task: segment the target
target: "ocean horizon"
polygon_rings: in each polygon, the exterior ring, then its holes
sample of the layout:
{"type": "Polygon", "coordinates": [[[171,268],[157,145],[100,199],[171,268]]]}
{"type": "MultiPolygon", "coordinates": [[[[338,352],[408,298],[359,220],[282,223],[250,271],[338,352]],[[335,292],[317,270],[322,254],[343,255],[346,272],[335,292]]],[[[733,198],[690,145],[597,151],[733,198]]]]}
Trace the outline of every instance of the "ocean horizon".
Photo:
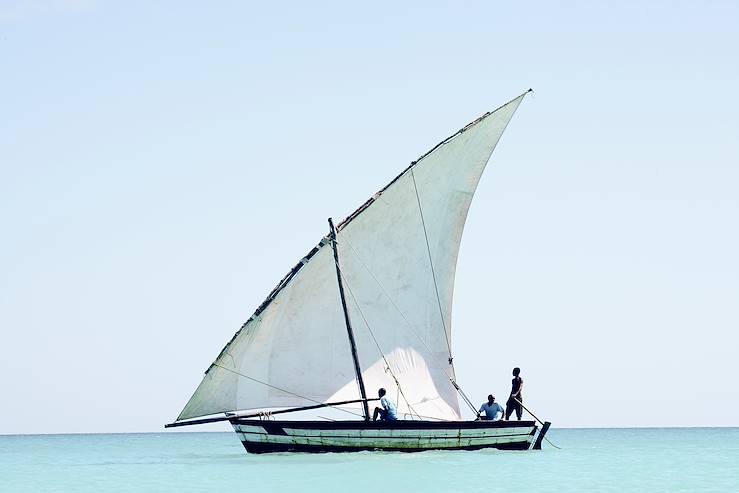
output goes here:
{"type": "Polygon", "coordinates": [[[35,434],[0,435],[0,492],[108,492],[271,491],[295,488],[308,492],[349,488],[354,491],[375,491],[390,488],[401,491],[488,491],[502,489],[514,491],[607,491],[674,492],[739,491],[739,428],[701,427],[697,428],[553,428],[547,436],[560,450],[545,442],[543,451],[512,452],[492,450],[470,451],[374,452],[311,454],[293,453],[254,455],[245,452],[235,433],[214,431],[182,432],[35,434]]]}

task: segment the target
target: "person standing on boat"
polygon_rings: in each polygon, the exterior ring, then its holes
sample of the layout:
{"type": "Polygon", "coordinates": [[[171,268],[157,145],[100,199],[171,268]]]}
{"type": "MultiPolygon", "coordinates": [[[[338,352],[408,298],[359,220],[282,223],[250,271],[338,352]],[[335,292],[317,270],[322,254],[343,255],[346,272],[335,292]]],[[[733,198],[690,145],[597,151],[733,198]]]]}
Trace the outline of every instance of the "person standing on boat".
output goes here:
{"type": "Polygon", "coordinates": [[[499,404],[495,402],[495,398],[492,394],[488,396],[488,401],[482,405],[478,412],[478,419],[495,421],[503,417],[504,413],[503,407],[499,404]],[[483,412],[485,416],[480,416],[483,412]]]}
{"type": "Polygon", "coordinates": [[[514,377],[512,380],[512,386],[511,393],[506,405],[505,419],[509,420],[514,411],[516,412],[517,420],[521,421],[522,413],[522,405],[523,399],[522,394],[523,380],[520,376],[520,368],[514,368],[512,373],[514,377]]]}
{"type": "Polygon", "coordinates": [[[373,416],[373,421],[376,421],[379,415],[381,421],[397,421],[397,411],[394,403],[390,399],[386,397],[386,390],[383,388],[379,388],[378,395],[380,399],[380,403],[382,407],[376,407],[373,416]]]}

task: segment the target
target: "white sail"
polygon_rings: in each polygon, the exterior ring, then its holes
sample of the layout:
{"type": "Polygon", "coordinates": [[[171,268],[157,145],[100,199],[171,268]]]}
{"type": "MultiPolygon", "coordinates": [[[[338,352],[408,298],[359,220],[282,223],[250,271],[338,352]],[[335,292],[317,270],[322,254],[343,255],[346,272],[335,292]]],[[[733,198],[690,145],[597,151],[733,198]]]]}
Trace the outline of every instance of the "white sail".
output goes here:
{"type": "MultiPolygon", "coordinates": [[[[356,381],[339,293],[332,250],[329,244],[321,245],[296,266],[297,272],[289,274],[274,291],[260,311],[247,321],[209,369],[196,391],[177,420],[235,410],[302,406],[323,402],[347,381],[356,381]]],[[[356,383],[353,398],[359,398],[356,383]]]]}
{"type": "MultiPolygon", "coordinates": [[[[451,349],[451,314],[456,262],[468,208],[480,177],[494,148],[525,94],[462,129],[422,157],[338,226],[337,243],[348,309],[356,341],[359,362],[369,398],[382,386],[397,403],[400,413],[424,418],[460,419],[451,349]]],[[[341,304],[331,244],[325,239],[286,277],[219,355],[177,420],[229,411],[300,406],[360,398],[341,304]]]]}

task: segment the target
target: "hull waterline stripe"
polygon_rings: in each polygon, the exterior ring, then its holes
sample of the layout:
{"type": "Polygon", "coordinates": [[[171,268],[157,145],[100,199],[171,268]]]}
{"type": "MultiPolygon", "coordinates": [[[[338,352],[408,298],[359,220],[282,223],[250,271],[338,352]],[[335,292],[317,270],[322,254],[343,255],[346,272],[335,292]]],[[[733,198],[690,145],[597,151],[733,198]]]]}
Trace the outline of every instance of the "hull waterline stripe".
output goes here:
{"type": "MultiPolygon", "coordinates": [[[[367,422],[361,421],[297,421],[275,420],[270,423],[274,423],[286,429],[296,429],[335,430],[344,429],[367,430],[379,429],[388,430],[432,430],[488,429],[513,428],[517,427],[528,428],[536,426],[535,422],[531,421],[438,421],[396,421],[391,423],[376,421],[367,422]]],[[[256,419],[246,419],[232,418],[231,425],[241,425],[262,426],[264,421],[256,419]]]]}
{"type": "Polygon", "coordinates": [[[292,438],[299,438],[321,440],[348,439],[352,439],[360,442],[364,440],[384,440],[388,439],[397,440],[474,440],[490,440],[502,438],[526,438],[531,437],[533,433],[527,433],[507,435],[474,436],[450,437],[421,436],[417,437],[387,435],[387,436],[332,435],[328,436],[312,435],[304,435],[281,433],[263,433],[255,432],[237,431],[237,433],[244,435],[253,435],[267,437],[272,437],[281,436],[292,438]]]}
{"type": "Polygon", "coordinates": [[[527,451],[530,446],[530,442],[516,442],[500,444],[490,444],[458,446],[439,448],[432,447],[424,448],[415,447],[409,448],[387,447],[353,447],[325,445],[286,444],[266,443],[255,443],[241,442],[247,452],[252,453],[296,452],[313,453],[333,453],[371,451],[404,452],[421,452],[437,450],[456,451],[473,451],[491,448],[501,450],[527,451]]]}

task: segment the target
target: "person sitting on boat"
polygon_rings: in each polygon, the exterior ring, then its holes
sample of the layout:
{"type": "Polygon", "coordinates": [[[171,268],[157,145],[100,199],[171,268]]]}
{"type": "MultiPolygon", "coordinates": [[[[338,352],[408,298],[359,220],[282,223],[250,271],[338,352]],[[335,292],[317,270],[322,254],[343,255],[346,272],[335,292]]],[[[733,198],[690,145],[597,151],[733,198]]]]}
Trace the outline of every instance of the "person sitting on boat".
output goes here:
{"type": "Polygon", "coordinates": [[[522,413],[522,405],[523,399],[522,394],[523,380],[520,376],[520,368],[514,368],[512,373],[514,377],[512,380],[512,386],[511,393],[506,405],[505,419],[508,421],[515,410],[517,416],[517,420],[521,421],[522,413]]]}
{"type": "Polygon", "coordinates": [[[496,421],[502,418],[504,414],[504,410],[502,406],[495,402],[495,398],[492,394],[488,396],[488,401],[482,405],[478,412],[478,416],[477,419],[488,420],[496,421]],[[480,416],[483,412],[484,416],[480,416]]]}
{"type": "Polygon", "coordinates": [[[397,421],[397,413],[396,408],[394,404],[390,399],[386,397],[386,390],[383,388],[379,388],[378,395],[380,399],[380,403],[382,407],[376,407],[374,411],[373,417],[373,421],[376,421],[379,415],[381,421],[397,421]]]}

